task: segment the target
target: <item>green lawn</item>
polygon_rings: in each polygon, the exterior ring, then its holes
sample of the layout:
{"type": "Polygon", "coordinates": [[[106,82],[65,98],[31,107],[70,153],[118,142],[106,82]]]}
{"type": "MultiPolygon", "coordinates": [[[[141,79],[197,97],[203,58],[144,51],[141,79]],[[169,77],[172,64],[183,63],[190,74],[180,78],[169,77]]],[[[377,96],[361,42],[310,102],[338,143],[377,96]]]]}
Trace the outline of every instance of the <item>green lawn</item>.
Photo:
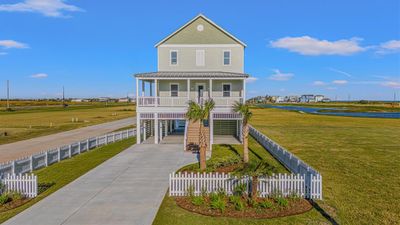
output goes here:
{"type": "Polygon", "coordinates": [[[0,144],[9,143],[41,136],[60,132],[111,121],[135,116],[135,105],[114,105],[105,107],[105,105],[93,104],[91,105],[73,105],[66,108],[58,107],[42,107],[30,109],[22,109],[14,111],[10,111],[0,110],[0,144]],[[78,118],[78,122],[72,122],[72,118],[78,118]],[[7,132],[7,136],[3,134],[7,132]]]}
{"type": "Polygon", "coordinates": [[[341,108],[345,109],[346,112],[400,112],[400,105],[398,102],[397,104],[391,103],[373,103],[363,104],[352,102],[332,102],[328,103],[276,103],[272,105],[293,106],[315,107],[328,108],[341,108]]]}
{"type": "Polygon", "coordinates": [[[0,213],[0,223],[1,223],[21,212],[61,188],[102,163],[108,159],[114,156],[132,145],[136,142],[136,138],[130,138],[101,147],[71,158],[33,172],[38,176],[38,184],[53,183],[48,189],[41,193],[35,198],[24,205],[6,212],[0,213]]]}
{"type": "MultiPolygon", "coordinates": [[[[186,224],[194,225],[217,224],[241,225],[250,224],[260,225],[263,224],[319,224],[327,221],[320,214],[318,211],[314,209],[301,215],[275,219],[239,219],[235,218],[213,217],[205,216],[189,212],[177,206],[174,200],[166,195],[154,221],[153,225],[188,225],[186,224]]],[[[276,172],[283,173],[289,172],[277,161],[260,145],[252,138],[249,139],[250,161],[256,161],[265,160],[276,169],[276,172]]],[[[242,155],[243,149],[241,145],[214,145],[213,148],[212,159],[224,157],[237,154],[242,155]]],[[[193,164],[183,168],[199,168],[198,164],[193,164]]]]}
{"type": "Polygon", "coordinates": [[[324,201],[319,204],[341,224],[399,224],[400,218],[400,181],[399,177],[400,169],[400,119],[382,119],[328,116],[304,114],[276,109],[253,109],[254,116],[252,123],[256,128],[294,153],[306,162],[322,173],[324,201]]]}

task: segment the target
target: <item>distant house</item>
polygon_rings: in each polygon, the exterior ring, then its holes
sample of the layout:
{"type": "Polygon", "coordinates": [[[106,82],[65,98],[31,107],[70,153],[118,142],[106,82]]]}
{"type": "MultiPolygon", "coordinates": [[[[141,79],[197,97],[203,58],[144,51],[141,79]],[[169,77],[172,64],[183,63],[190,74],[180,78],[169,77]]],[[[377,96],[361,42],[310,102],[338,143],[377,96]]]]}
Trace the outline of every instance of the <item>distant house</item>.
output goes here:
{"type": "Polygon", "coordinates": [[[315,101],[315,96],[310,94],[306,94],[308,95],[302,95],[300,98],[299,102],[304,103],[316,102],[315,101]]]}
{"type": "Polygon", "coordinates": [[[321,101],[325,98],[324,97],[323,95],[315,95],[314,99],[315,97],[315,102],[323,102],[321,101]]]}
{"type": "Polygon", "coordinates": [[[72,99],[71,102],[83,102],[83,99],[72,99]]]}
{"type": "Polygon", "coordinates": [[[324,98],[323,97],[322,102],[330,102],[332,100],[329,98],[324,98]]]}
{"type": "Polygon", "coordinates": [[[299,97],[297,96],[285,96],[285,97],[284,101],[287,102],[299,102],[299,97]]]}
{"type": "Polygon", "coordinates": [[[278,103],[285,102],[285,98],[282,96],[276,96],[276,98],[275,102],[278,103]]]}

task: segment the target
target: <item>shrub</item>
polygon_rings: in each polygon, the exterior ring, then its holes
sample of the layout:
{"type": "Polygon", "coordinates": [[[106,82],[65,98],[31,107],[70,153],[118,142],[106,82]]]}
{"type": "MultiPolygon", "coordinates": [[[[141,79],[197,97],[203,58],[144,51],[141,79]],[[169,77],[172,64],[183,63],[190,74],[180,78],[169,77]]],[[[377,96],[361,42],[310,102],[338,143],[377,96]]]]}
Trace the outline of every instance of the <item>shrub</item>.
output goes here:
{"type": "Polygon", "coordinates": [[[202,187],[201,192],[201,196],[205,197],[209,194],[207,194],[207,189],[204,187],[202,187]]]}
{"type": "Polygon", "coordinates": [[[6,203],[10,201],[10,198],[8,194],[4,193],[1,195],[0,196],[0,205],[6,204],[6,203]]]}
{"type": "Polygon", "coordinates": [[[203,203],[205,202],[203,197],[201,196],[195,196],[191,199],[193,200],[191,201],[193,205],[198,206],[205,204],[203,203]]]}
{"type": "Polygon", "coordinates": [[[269,209],[267,208],[272,208],[273,206],[273,202],[272,202],[269,200],[265,200],[263,201],[258,203],[258,205],[260,208],[269,209]]]}
{"type": "Polygon", "coordinates": [[[216,199],[212,200],[211,201],[210,205],[212,209],[218,210],[222,213],[224,212],[226,204],[224,200],[218,197],[216,199]]]}
{"type": "Polygon", "coordinates": [[[276,200],[277,204],[281,207],[287,207],[288,205],[288,200],[282,197],[280,197],[276,198],[276,200]]]}
{"type": "Polygon", "coordinates": [[[300,195],[299,194],[295,192],[291,192],[288,197],[291,201],[292,200],[297,201],[301,199],[300,195]]]}
{"type": "Polygon", "coordinates": [[[247,190],[247,185],[244,183],[240,183],[242,184],[237,184],[239,185],[235,186],[233,192],[234,190],[234,195],[239,196],[243,196],[247,190]]]}
{"type": "Polygon", "coordinates": [[[211,192],[209,196],[210,200],[211,201],[216,201],[220,199],[220,197],[217,193],[213,192],[212,193],[211,192]]]}
{"type": "Polygon", "coordinates": [[[186,191],[187,196],[192,197],[194,196],[194,188],[191,184],[186,191]]]}
{"type": "Polygon", "coordinates": [[[225,198],[226,196],[226,192],[223,188],[219,188],[217,191],[217,195],[221,198],[225,198]]]}
{"type": "Polygon", "coordinates": [[[233,156],[227,156],[219,158],[209,160],[207,163],[207,167],[214,169],[216,169],[222,167],[228,166],[240,163],[242,158],[236,155],[235,155],[233,156]]]}
{"type": "Polygon", "coordinates": [[[248,205],[252,207],[255,207],[257,204],[258,203],[254,200],[256,199],[250,198],[248,198],[247,201],[248,205]]]}
{"type": "Polygon", "coordinates": [[[9,197],[13,198],[11,199],[14,200],[19,200],[24,199],[24,195],[22,193],[15,191],[9,193],[9,197]]]}
{"type": "Polygon", "coordinates": [[[243,201],[242,201],[240,196],[230,196],[229,202],[230,201],[234,206],[235,210],[242,211],[245,207],[245,205],[243,201]]]}

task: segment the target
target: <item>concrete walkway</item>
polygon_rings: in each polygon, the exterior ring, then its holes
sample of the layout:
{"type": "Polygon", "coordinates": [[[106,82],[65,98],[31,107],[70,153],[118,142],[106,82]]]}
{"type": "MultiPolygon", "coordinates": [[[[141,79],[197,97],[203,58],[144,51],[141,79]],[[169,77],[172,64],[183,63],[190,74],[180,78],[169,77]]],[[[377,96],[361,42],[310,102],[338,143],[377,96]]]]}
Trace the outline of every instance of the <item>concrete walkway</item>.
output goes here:
{"type": "Polygon", "coordinates": [[[196,155],[182,151],[182,144],[159,145],[145,144],[142,145],[135,145],[122,152],[53,194],[6,222],[5,225],[54,225],[63,224],[70,225],[74,224],[93,225],[120,225],[124,224],[139,225],[151,225],[168,187],[168,174],[184,165],[196,161],[196,155]]]}
{"type": "Polygon", "coordinates": [[[45,136],[30,139],[7,144],[0,145],[0,163],[31,155],[36,153],[65,145],[70,144],[74,142],[101,135],[115,130],[127,126],[136,124],[136,119],[134,117],[124,119],[100,124],[81,128],[63,132],[45,136]]]}

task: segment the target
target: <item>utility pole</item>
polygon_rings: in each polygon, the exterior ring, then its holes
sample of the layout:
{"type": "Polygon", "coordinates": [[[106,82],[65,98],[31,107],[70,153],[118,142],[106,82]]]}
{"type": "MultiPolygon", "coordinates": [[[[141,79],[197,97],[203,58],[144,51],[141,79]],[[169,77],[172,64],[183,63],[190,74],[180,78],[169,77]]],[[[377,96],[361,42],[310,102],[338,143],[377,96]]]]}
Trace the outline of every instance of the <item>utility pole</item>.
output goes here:
{"type": "Polygon", "coordinates": [[[9,102],[9,80],[7,80],[7,105],[6,109],[9,110],[10,109],[9,102]]]}

